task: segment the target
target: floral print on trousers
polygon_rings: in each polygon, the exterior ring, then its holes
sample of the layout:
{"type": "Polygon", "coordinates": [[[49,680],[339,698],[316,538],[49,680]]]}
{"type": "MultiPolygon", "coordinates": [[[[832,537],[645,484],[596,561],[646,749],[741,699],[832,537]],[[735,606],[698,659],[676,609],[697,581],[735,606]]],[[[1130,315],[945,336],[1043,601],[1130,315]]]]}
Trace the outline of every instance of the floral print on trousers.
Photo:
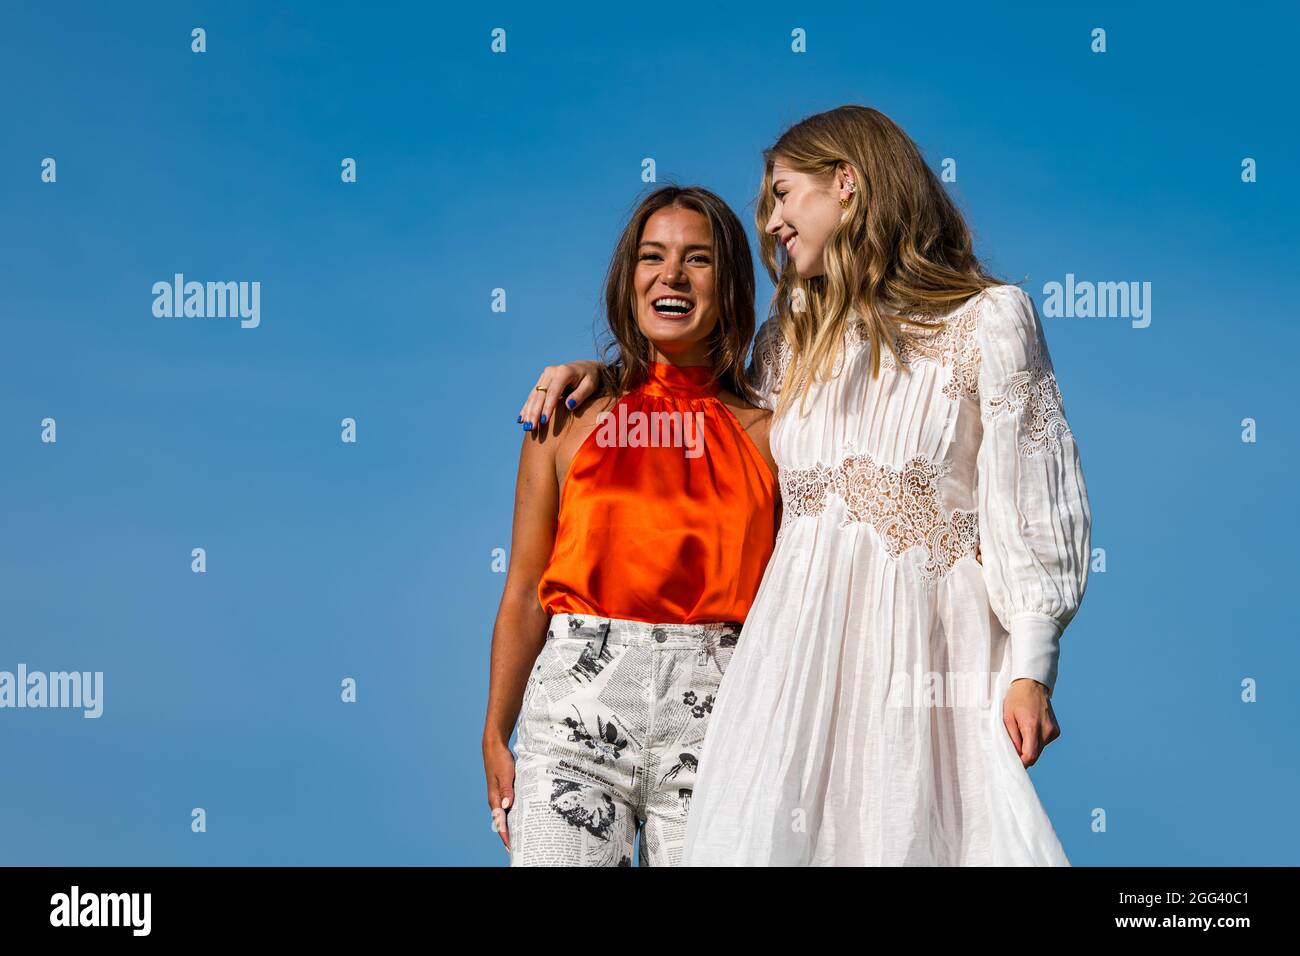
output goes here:
{"type": "Polygon", "coordinates": [[[552,616],[546,640],[528,680],[516,733],[514,803],[505,815],[513,866],[631,866],[635,834],[641,834],[639,865],[679,866],[694,782],[715,695],[741,631],[738,623],[694,624],[654,624],[583,615],[559,614],[552,616]]]}

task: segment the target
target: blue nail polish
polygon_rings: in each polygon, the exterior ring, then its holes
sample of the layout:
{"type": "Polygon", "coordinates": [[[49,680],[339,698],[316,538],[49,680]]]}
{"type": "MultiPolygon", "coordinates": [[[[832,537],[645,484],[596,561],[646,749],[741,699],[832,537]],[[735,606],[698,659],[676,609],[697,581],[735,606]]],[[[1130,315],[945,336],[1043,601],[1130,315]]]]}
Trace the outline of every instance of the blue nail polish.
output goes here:
{"type": "Polygon", "coordinates": [[[573,409],[576,403],[572,398],[568,398],[566,402],[568,408],[573,409]]]}
{"type": "Polygon", "coordinates": [[[540,416],[539,424],[545,424],[547,420],[547,416],[544,414],[540,416]]]}
{"type": "Polygon", "coordinates": [[[517,423],[521,423],[522,421],[522,417],[521,415],[516,417],[518,418],[516,419],[517,423]]]}
{"type": "Polygon", "coordinates": [[[523,422],[523,429],[526,431],[531,431],[533,427],[532,422],[523,422]]]}

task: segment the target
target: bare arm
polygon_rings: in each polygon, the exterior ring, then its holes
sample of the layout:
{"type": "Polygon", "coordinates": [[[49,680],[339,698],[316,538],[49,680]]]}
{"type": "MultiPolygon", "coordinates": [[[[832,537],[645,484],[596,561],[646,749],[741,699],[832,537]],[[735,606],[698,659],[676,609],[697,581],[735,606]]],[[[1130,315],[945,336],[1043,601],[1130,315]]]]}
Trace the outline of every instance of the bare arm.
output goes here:
{"type": "Polygon", "coordinates": [[[493,633],[488,704],[482,741],[489,802],[500,837],[509,849],[508,838],[504,825],[504,813],[513,803],[514,762],[508,742],[519,714],[524,689],[533,663],[543,645],[549,617],[538,601],[538,585],[553,548],[558,510],[558,487],[555,468],[557,438],[545,434],[538,440],[523,439],[516,488],[510,561],[493,633]]]}

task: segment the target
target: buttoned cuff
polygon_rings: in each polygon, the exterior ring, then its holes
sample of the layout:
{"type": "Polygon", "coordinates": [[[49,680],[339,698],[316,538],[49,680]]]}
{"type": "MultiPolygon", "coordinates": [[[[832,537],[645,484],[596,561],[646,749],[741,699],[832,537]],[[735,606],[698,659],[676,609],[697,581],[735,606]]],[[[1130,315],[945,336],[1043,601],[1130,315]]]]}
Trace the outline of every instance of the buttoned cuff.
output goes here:
{"type": "Polygon", "coordinates": [[[1051,694],[1056,680],[1059,656],[1059,645],[1062,629],[1054,618],[1038,612],[1023,612],[1014,616],[1010,623],[1010,639],[1012,663],[1011,681],[1021,678],[1030,678],[1045,684],[1051,694]]]}

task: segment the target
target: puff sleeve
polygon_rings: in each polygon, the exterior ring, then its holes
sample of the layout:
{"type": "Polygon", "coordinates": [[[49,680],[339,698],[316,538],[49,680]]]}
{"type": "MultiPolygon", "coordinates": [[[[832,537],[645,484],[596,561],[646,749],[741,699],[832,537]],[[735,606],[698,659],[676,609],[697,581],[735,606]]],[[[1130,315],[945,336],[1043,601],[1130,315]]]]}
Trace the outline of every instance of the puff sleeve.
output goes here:
{"type": "Polygon", "coordinates": [[[979,367],[978,382],[982,435],[977,457],[979,530],[985,580],[993,612],[1009,634],[1013,679],[1028,677],[1054,688],[1057,675],[1060,637],[1078,609],[1086,587],[1090,552],[1091,514],[1076,441],[1067,421],[1062,399],[1033,299],[1017,286],[1001,286],[986,291],[978,326],[979,367]]]}

